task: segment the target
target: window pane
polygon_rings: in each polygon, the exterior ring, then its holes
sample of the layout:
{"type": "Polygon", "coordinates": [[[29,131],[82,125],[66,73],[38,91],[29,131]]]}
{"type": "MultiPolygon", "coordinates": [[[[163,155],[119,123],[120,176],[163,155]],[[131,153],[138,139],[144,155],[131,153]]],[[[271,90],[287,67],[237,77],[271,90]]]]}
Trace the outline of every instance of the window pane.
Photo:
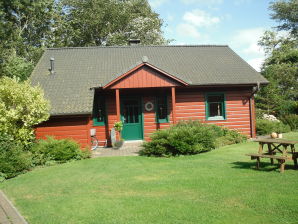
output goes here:
{"type": "Polygon", "coordinates": [[[211,95],[207,96],[207,105],[206,105],[208,109],[207,115],[207,119],[210,120],[225,119],[224,96],[224,94],[220,94],[216,95],[211,95]]]}
{"type": "Polygon", "coordinates": [[[104,101],[102,100],[101,99],[98,103],[97,119],[98,122],[104,122],[105,113],[104,108],[104,101]]]}
{"type": "Polygon", "coordinates": [[[224,100],[222,95],[218,95],[216,96],[208,96],[208,102],[223,102],[223,100],[224,100]]]}
{"type": "Polygon", "coordinates": [[[124,102],[123,109],[124,123],[139,123],[139,113],[140,115],[138,101],[132,100],[127,100],[124,102]]]}
{"type": "Polygon", "coordinates": [[[93,120],[93,125],[97,126],[100,125],[104,125],[105,121],[105,101],[104,96],[100,95],[101,96],[97,95],[96,94],[93,106],[93,112],[92,116],[93,120]]]}
{"type": "Polygon", "coordinates": [[[157,115],[158,119],[167,119],[168,112],[167,111],[167,101],[166,103],[167,98],[165,97],[160,97],[158,98],[157,111],[157,115]]]}
{"type": "Polygon", "coordinates": [[[222,104],[220,103],[209,103],[209,116],[213,117],[216,116],[223,116],[222,109],[222,104]]]}

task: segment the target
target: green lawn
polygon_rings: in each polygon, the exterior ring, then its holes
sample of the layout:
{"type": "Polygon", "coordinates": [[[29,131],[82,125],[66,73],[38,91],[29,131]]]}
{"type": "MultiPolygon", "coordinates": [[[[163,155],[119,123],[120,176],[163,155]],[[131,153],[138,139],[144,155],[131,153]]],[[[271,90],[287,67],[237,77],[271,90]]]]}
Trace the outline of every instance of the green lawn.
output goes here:
{"type": "MultiPolygon", "coordinates": [[[[257,143],[248,143],[224,147],[210,152],[197,155],[172,158],[122,157],[92,159],[38,169],[5,182],[0,186],[30,223],[35,224],[58,223],[64,224],[69,223],[103,224],[146,223],[221,223],[298,223],[298,170],[293,170],[293,164],[289,162],[284,174],[280,174],[277,166],[271,166],[268,159],[264,160],[262,170],[258,171],[254,169],[255,163],[244,153],[257,152],[257,143]]],[[[287,139],[298,139],[298,132],[285,135],[287,139]]]]}

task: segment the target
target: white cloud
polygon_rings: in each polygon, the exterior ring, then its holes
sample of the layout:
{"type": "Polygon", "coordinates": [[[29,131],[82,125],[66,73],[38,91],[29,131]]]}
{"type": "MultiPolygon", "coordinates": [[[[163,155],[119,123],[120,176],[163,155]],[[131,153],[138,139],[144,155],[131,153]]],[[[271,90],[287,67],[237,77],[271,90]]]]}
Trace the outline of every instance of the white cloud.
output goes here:
{"type": "Polygon", "coordinates": [[[198,27],[207,27],[211,26],[220,22],[220,19],[221,18],[212,16],[206,12],[198,9],[195,9],[190,12],[186,12],[183,17],[183,20],[190,24],[191,24],[198,27]]]}
{"type": "Polygon", "coordinates": [[[164,4],[165,3],[169,1],[167,0],[149,0],[149,3],[151,7],[156,9],[157,8],[164,4]]]}
{"type": "Polygon", "coordinates": [[[256,27],[256,28],[245,29],[236,31],[230,43],[231,47],[239,53],[241,57],[245,58],[247,61],[255,70],[260,71],[265,58],[265,54],[263,50],[258,44],[259,39],[260,39],[264,32],[264,28],[260,27],[256,27]]]}
{"type": "Polygon", "coordinates": [[[260,38],[263,34],[264,33],[264,29],[260,27],[256,27],[258,28],[246,29],[245,29],[237,31],[231,42],[232,47],[241,48],[243,53],[258,56],[264,56],[264,51],[258,46],[258,42],[260,38]]]}
{"type": "Polygon", "coordinates": [[[196,38],[199,38],[201,36],[199,32],[197,31],[196,27],[190,24],[184,23],[182,23],[177,26],[177,33],[181,36],[196,38]]]}
{"type": "Polygon", "coordinates": [[[263,49],[256,43],[251,43],[247,48],[243,49],[243,52],[247,54],[263,54],[263,49]]]}
{"type": "Polygon", "coordinates": [[[257,71],[260,72],[261,70],[262,65],[264,62],[264,58],[254,58],[249,60],[248,59],[248,63],[257,71]]]}
{"type": "Polygon", "coordinates": [[[219,4],[223,3],[223,0],[181,0],[182,3],[187,4],[201,4],[210,5],[219,4]]]}

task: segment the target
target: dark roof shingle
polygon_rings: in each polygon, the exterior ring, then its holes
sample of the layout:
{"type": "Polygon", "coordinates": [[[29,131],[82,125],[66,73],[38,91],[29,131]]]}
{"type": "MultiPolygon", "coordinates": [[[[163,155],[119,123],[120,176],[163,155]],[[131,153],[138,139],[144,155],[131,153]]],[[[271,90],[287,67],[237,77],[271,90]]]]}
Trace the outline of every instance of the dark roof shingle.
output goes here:
{"type": "Polygon", "coordinates": [[[227,46],[207,45],[177,46],[168,45],[170,46],[142,46],[90,47],[68,48],[60,48],[46,49],[30,78],[33,85],[40,84],[45,91],[45,95],[50,101],[52,106],[51,115],[66,114],[90,114],[92,110],[93,100],[93,92],[89,88],[103,86],[142,62],[143,58],[146,57],[147,62],[164,71],[192,85],[214,85],[237,84],[246,84],[267,83],[267,80],[263,77],[227,46]],[[49,62],[51,57],[55,58],[55,74],[50,76],[49,67],[49,62]]]}

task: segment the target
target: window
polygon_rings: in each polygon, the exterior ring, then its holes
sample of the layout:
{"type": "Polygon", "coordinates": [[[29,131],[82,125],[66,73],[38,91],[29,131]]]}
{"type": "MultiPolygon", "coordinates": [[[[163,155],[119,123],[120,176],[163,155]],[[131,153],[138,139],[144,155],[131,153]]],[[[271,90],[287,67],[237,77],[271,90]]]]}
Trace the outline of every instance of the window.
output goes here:
{"type": "Polygon", "coordinates": [[[223,120],[226,118],[225,107],[225,97],[223,93],[211,93],[206,95],[206,119],[209,120],[223,120]]]}
{"type": "Polygon", "coordinates": [[[94,105],[93,110],[93,125],[96,126],[104,126],[105,124],[106,117],[105,110],[105,102],[104,97],[97,97],[99,96],[95,97],[94,105]]]}
{"type": "Polygon", "coordinates": [[[158,123],[168,123],[168,110],[167,99],[167,95],[163,96],[158,96],[156,100],[156,119],[158,123]]]}

